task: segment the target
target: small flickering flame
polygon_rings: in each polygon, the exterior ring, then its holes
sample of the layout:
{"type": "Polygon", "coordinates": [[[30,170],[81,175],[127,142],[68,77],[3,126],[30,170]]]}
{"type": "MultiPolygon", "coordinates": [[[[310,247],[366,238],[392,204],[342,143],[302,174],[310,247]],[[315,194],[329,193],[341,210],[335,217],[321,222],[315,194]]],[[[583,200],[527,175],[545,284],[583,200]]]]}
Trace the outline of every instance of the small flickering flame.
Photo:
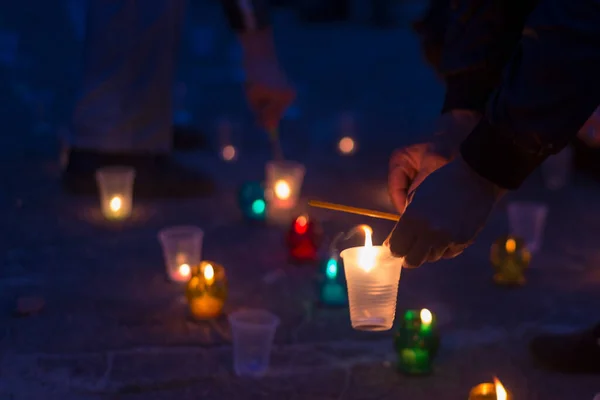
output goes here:
{"type": "Polygon", "coordinates": [[[289,198],[291,194],[291,190],[290,186],[287,181],[286,181],[282,179],[276,182],[274,186],[274,191],[278,199],[285,200],[289,198]]]}
{"type": "Polygon", "coordinates": [[[180,265],[178,270],[180,275],[183,277],[185,277],[189,276],[191,272],[191,267],[189,266],[190,265],[185,263],[180,265]]]}
{"type": "Polygon", "coordinates": [[[376,258],[376,254],[374,251],[372,241],[372,228],[367,225],[363,225],[362,228],[365,234],[365,244],[360,254],[358,262],[359,267],[363,269],[365,272],[369,272],[375,266],[376,258]]]}
{"type": "Polygon", "coordinates": [[[110,210],[114,212],[116,212],[120,210],[122,206],[122,200],[120,196],[116,196],[112,197],[109,203],[110,210]]]}
{"type": "Polygon", "coordinates": [[[222,156],[223,160],[227,161],[231,161],[235,158],[236,154],[236,150],[234,146],[231,145],[227,145],[223,147],[222,152],[222,156]]]}
{"type": "Polygon", "coordinates": [[[506,241],[505,248],[508,253],[512,253],[515,252],[516,248],[516,241],[513,239],[511,238],[506,241]]]}
{"type": "Polygon", "coordinates": [[[208,284],[213,282],[215,273],[214,272],[214,268],[211,264],[207,264],[204,268],[203,273],[204,277],[208,284]]]}
{"type": "Polygon", "coordinates": [[[420,313],[420,317],[422,324],[431,324],[433,316],[429,309],[422,309],[420,313]]]}
{"type": "Polygon", "coordinates": [[[295,229],[296,233],[301,234],[303,234],[307,232],[308,226],[308,219],[306,216],[302,215],[297,218],[295,224],[295,229]]]}
{"type": "Polygon", "coordinates": [[[496,399],[499,400],[507,400],[508,396],[508,394],[506,390],[500,381],[495,376],[494,378],[494,382],[496,394],[496,399]]]}
{"type": "Polygon", "coordinates": [[[350,154],[354,151],[355,145],[355,144],[354,140],[350,137],[346,136],[346,137],[341,138],[338,144],[339,151],[343,154],[350,154]]]}

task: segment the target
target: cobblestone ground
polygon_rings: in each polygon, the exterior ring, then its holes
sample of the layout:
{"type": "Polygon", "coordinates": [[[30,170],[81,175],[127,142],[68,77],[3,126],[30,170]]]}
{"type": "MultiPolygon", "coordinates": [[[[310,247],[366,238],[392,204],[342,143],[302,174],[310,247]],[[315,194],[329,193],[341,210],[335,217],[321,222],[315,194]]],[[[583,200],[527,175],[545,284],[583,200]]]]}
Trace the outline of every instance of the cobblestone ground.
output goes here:
{"type": "MultiPolygon", "coordinates": [[[[432,377],[410,378],[396,373],[391,332],[363,333],[350,329],[348,310],[317,307],[314,267],[288,266],[281,225],[254,227],[243,224],[235,203],[235,188],[246,179],[260,179],[266,155],[263,135],[252,128],[240,91],[237,53],[216,9],[194,6],[186,35],[180,80],[189,87],[185,105],[199,126],[210,127],[216,115],[229,114],[240,120],[244,137],[240,162],[226,165],[210,152],[181,156],[188,164],[211,170],[221,183],[218,194],[209,199],[136,203],[133,220],[122,224],[107,224],[100,218],[96,199],[66,197],[57,185],[60,171],[54,135],[68,119],[80,47],[77,41],[77,1],[62,8],[34,1],[14,3],[1,29],[22,32],[18,55],[11,59],[10,45],[3,46],[4,78],[0,78],[3,124],[0,204],[2,268],[0,272],[1,332],[0,399],[360,399],[464,399],[473,385],[497,375],[517,399],[571,400],[590,399],[600,390],[600,378],[556,375],[536,369],[527,353],[527,339],[541,330],[570,330],[594,322],[600,315],[600,253],[598,249],[600,189],[581,179],[574,179],[567,189],[553,193],[544,190],[537,175],[511,197],[544,201],[550,206],[544,248],[533,261],[526,287],[509,290],[492,285],[488,254],[491,241],[507,229],[504,205],[500,206],[477,243],[460,258],[402,273],[397,309],[428,307],[436,313],[442,333],[442,349],[432,377]],[[269,374],[261,380],[237,379],[232,372],[230,331],[225,318],[204,325],[188,320],[181,287],[167,283],[156,234],[163,226],[195,223],[206,231],[204,256],[225,264],[231,282],[227,312],[244,307],[265,307],[281,317],[269,374]],[[46,303],[41,313],[28,317],[13,317],[17,297],[40,296],[46,303]]],[[[405,27],[379,32],[356,23],[322,27],[300,27],[291,13],[280,12],[276,19],[282,57],[299,88],[299,100],[283,125],[284,146],[289,156],[306,162],[308,169],[302,199],[318,198],[385,210],[390,208],[385,195],[385,170],[390,147],[415,140],[438,110],[441,90],[432,73],[420,62],[417,43],[405,27]],[[360,152],[353,158],[340,158],[329,148],[335,137],[335,116],[346,109],[358,116],[360,152]]],[[[329,238],[360,223],[371,223],[380,242],[393,226],[385,222],[315,211],[329,238]]],[[[401,22],[418,11],[419,4],[408,4],[398,12],[401,22]]]]}

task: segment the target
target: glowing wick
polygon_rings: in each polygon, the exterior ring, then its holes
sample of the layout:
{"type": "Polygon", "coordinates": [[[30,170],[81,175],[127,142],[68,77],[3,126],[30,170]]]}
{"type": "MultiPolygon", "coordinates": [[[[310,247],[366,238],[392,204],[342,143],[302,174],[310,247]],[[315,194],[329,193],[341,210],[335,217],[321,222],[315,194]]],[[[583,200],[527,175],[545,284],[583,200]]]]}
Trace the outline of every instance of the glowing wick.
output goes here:
{"type": "Polygon", "coordinates": [[[230,145],[227,145],[223,147],[222,152],[222,158],[226,161],[230,161],[234,159],[236,155],[236,150],[234,146],[230,145]]]}
{"type": "Polygon", "coordinates": [[[432,313],[427,309],[422,309],[420,313],[420,317],[422,324],[427,324],[425,325],[431,324],[432,320],[432,313]]]}
{"type": "Polygon", "coordinates": [[[505,248],[508,253],[512,253],[515,252],[516,248],[516,242],[515,240],[511,238],[506,241],[505,248]]]}
{"type": "Polygon", "coordinates": [[[360,253],[358,263],[359,267],[363,269],[365,272],[369,272],[370,270],[374,268],[376,260],[376,253],[373,248],[372,239],[372,228],[367,225],[363,225],[362,228],[365,234],[365,243],[364,247],[360,253]]]}
{"type": "Polygon", "coordinates": [[[214,279],[214,268],[211,264],[207,264],[204,268],[203,273],[205,279],[210,285],[214,279]]]}
{"type": "Polygon", "coordinates": [[[499,400],[507,400],[508,396],[507,392],[501,382],[495,377],[494,378],[494,382],[496,393],[496,399],[499,400]]]}
{"type": "Polygon", "coordinates": [[[355,144],[354,140],[350,137],[346,136],[346,137],[341,138],[338,144],[339,151],[343,154],[350,154],[354,151],[355,145],[355,144]]]}
{"type": "Polygon", "coordinates": [[[191,271],[191,267],[187,264],[184,263],[179,266],[179,273],[182,277],[186,277],[190,275],[191,271]]]}
{"type": "Polygon", "coordinates": [[[120,196],[115,196],[110,200],[109,205],[111,211],[116,212],[120,210],[122,206],[122,200],[120,196]]]}
{"type": "Polygon", "coordinates": [[[280,199],[285,200],[289,198],[291,194],[291,189],[288,183],[284,180],[278,180],[275,184],[274,189],[275,195],[280,199]]]}

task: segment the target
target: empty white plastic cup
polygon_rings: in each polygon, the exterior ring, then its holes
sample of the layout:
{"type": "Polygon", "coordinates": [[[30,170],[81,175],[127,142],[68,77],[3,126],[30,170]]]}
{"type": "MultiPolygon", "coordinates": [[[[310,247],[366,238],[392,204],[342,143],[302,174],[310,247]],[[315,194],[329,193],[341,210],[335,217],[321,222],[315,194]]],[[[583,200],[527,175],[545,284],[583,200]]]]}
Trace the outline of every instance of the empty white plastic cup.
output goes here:
{"type": "Polygon", "coordinates": [[[345,249],[340,255],[343,259],[348,291],[349,308],[352,327],[357,330],[376,331],[388,330],[392,328],[395,316],[398,287],[404,258],[393,257],[387,246],[378,246],[366,247],[362,246],[345,249]],[[367,257],[373,256],[374,262],[365,264],[365,251],[372,253],[367,257]]]}
{"type": "Polygon", "coordinates": [[[548,208],[545,204],[534,202],[513,202],[508,204],[508,214],[510,234],[520,238],[524,241],[527,248],[532,254],[536,253],[540,249],[542,245],[548,208]]]}
{"type": "Polygon", "coordinates": [[[289,210],[296,206],[302,186],[305,173],[305,168],[302,164],[292,161],[272,161],[267,163],[266,168],[266,193],[268,197],[268,208],[275,210],[289,210]]]}
{"type": "Polygon", "coordinates": [[[158,235],[162,248],[168,277],[175,282],[187,282],[190,278],[193,267],[199,265],[201,260],[203,239],[204,233],[201,228],[193,226],[176,226],[161,230],[158,235]]]}
{"type": "Polygon", "coordinates": [[[95,175],[100,197],[101,210],[103,215],[108,219],[113,220],[119,220],[128,218],[131,214],[132,210],[133,187],[135,176],[135,171],[132,167],[120,166],[103,167],[97,170],[95,175]]]}
{"type": "Polygon", "coordinates": [[[572,150],[570,146],[568,146],[557,154],[549,157],[542,165],[541,168],[543,178],[546,187],[551,190],[557,190],[562,188],[567,185],[571,173],[572,155],[572,150]]]}
{"type": "Polygon", "coordinates": [[[235,373],[239,376],[261,377],[268,371],[272,346],[276,330],[280,322],[279,318],[270,312],[260,309],[248,309],[238,311],[231,314],[228,317],[231,326],[233,346],[233,361],[235,373]]]}

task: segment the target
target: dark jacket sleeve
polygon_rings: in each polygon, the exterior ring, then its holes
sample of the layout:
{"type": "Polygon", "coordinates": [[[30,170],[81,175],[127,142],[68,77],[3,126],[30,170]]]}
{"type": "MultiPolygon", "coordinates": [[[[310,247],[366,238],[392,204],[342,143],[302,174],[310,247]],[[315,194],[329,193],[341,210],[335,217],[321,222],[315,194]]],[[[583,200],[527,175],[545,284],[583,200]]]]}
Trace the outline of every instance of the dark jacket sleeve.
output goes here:
{"type": "Polygon", "coordinates": [[[482,176],[506,189],[517,189],[528,175],[550,155],[558,152],[567,145],[600,103],[600,0],[542,0],[528,19],[516,52],[508,63],[501,84],[489,100],[484,118],[462,144],[461,153],[465,161],[482,176]]]}
{"type": "Polygon", "coordinates": [[[440,70],[446,84],[446,94],[442,112],[454,109],[469,109],[483,112],[489,96],[500,82],[503,69],[517,45],[526,19],[538,0],[450,0],[450,9],[444,41],[440,70]]]}
{"type": "Polygon", "coordinates": [[[264,29],[270,26],[269,0],[221,0],[222,5],[227,19],[231,28],[237,32],[242,32],[260,30],[264,29]]]}

